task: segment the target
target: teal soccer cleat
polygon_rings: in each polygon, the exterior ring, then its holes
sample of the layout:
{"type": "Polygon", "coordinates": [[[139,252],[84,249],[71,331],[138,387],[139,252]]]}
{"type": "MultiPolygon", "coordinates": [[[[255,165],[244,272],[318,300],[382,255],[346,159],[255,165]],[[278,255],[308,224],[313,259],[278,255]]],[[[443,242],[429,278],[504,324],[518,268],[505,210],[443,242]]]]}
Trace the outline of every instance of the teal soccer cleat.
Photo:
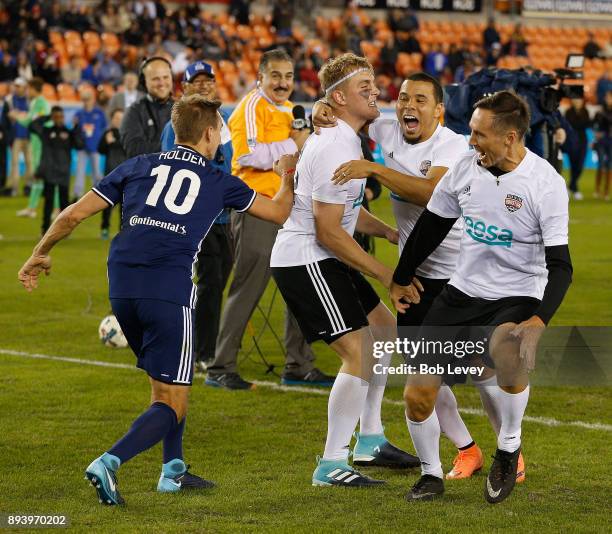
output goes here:
{"type": "Polygon", "coordinates": [[[96,490],[100,504],[109,505],[120,505],[125,503],[119,492],[117,484],[117,480],[115,472],[119,466],[119,460],[113,456],[106,453],[93,461],[87,468],[85,473],[86,477],[96,490]]]}
{"type": "Polygon", "coordinates": [[[214,487],[214,483],[197,476],[189,473],[189,466],[179,459],[174,459],[162,466],[162,471],[157,488],[157,492],[168,493],[173,493],[188,489],[206,489],[214,487]]]}
{"type": "Polygon", "coordinates": [[[402,469],[417,467],[421,465],[419,458],[400,449],[391,444],[386,438],[384,434],[371,434],[365,435],[356,432],[355,436],[357,440],[353,452],[353,461],[354,465],[362,467],[382,467],[402,469]]]}
{"type": "Polygon", "coordinates": [[[358,472],[348,465],[345,461],[339,460],[326,460],[321,458],[317,458],[318,464],[312,476],[312,486],[331,486],[354,487],[367,487],[383,485],[386,481],[373,479],[358,472]]]}

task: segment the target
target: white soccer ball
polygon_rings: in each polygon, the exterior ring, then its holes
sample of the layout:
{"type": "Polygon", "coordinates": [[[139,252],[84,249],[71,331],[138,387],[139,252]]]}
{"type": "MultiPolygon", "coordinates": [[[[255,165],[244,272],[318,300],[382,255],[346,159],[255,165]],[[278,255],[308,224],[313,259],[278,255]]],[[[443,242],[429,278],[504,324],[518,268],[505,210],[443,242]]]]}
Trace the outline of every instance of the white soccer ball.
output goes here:
{"type": "Polygon", "coordinates": [[[102,320],[99,327],[99,337],[103,344],[109,347],[118,348],[124,348],[128,346],[127,341],[115,316],[113,315],[109,315],[102,320]]]}

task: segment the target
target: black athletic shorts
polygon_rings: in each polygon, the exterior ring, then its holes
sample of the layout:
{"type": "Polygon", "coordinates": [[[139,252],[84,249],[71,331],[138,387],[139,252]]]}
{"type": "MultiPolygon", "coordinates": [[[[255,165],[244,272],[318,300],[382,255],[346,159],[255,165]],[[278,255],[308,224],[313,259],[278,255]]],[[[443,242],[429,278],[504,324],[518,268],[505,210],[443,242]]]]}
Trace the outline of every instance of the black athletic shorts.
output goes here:
{"type": "Polygon", "coordinates": [[[329,258],[311,264],[288,267],[272,267],[272,274],[290,310],[295,317],[307,342],[311,343],[318,340],[322,340],[329,344],[335,341],[345,334],[368,325],[367,315],[379,304],[380,298],[362,274],[336,259],[329,258]]]}
{"type": "Polygon", "coordinates": [[[419,294],[421,298],[419,304],[411,304],[409,308],[403,313],[397,313],[397,327],[412,326],[420,326],[431,307],[434,301],[441,292],[448,282],[448,279],[433,279],[417,276],[425,291],[419,294]]]}
{"type": "MultiPolygon", "coordinates": [[[[432,366],[440,365],[446,372],[451,367],[483,363],[492,369],[494,365],[490,357],[488,344],[495,328],[499,325],[510,322],[519,323],[531,317],[541,303],[537,298],[520,296],[491,300],[468,296],[453,286],[447,284],[432,304],[422,323],[417,340],[441,342],[447,346],[449,342],[454,344],[455,350],[442,353],[436,350],[429,354],[418,353],[414,358],[406,358],[407,363],[419,366],[422,362],[432,366]],[[482,351],[470,351],[473,346],[482,347],[482,351]]],[[[467,374],[455,373],[449,374],[445,372],[442,380],[449,385],[465,382],[467,374]]]]}

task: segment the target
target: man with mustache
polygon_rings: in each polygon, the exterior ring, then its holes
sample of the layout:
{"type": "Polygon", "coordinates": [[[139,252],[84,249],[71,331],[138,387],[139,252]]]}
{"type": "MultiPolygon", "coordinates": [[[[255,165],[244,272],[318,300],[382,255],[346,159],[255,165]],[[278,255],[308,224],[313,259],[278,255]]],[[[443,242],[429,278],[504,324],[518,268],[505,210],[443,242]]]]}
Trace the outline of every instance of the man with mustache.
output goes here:
{"type": "MultiPolygon", "coordinates": [[[[309,129],[292,130],[292,104],[288,99],[294,87],[294,66],[292,60],[284,50],[276,49],[263,54],[260,62],[257,87],[247,94],[238,105],[229,120],[233,148],[232,173],[261,195],[272,198],[280,188],[280,179],[272,170],[273,162],[284,154],[293,154],[301,149],[309,134],[309,129]]],[[[237,356],[247,324],[270,279],[270,254],[280,225],[258,220],[248,214],[232,212],[231,223],[235,249],[234,275],[221,321],[214,361],[208,367],[207,385],[235,390],[249,390],[255,388],[253,384],[241,378],[237,371],[237,356]]],[[[334,378],[324,374],[313,366],[314,355],[302,335],[292,315],[288,312],[285,324],[285,343],[287,354],[282,383],[288,385],[304,384],[308,385],[331,386],[334,378]]]]}

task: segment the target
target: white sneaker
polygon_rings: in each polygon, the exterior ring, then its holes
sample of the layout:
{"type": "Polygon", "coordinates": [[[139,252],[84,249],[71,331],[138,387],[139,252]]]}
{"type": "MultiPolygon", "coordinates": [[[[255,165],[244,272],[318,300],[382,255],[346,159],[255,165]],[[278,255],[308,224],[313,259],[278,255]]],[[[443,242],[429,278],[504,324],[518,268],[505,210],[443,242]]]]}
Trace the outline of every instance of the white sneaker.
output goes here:
{"type": "Polygon", "coordinates": [[[35,209],[31,208],[24,208],[24,209],[17,211],[16,215],[19,217],[23,217],[36,218],[37,214],[35,209]]]}
{"type": "Polygon", "coordinates": [[[573,194],[573,199],[579,201],[583,200],[583,194],[580,192],[576,192],[574,193],[573,194]]]}

